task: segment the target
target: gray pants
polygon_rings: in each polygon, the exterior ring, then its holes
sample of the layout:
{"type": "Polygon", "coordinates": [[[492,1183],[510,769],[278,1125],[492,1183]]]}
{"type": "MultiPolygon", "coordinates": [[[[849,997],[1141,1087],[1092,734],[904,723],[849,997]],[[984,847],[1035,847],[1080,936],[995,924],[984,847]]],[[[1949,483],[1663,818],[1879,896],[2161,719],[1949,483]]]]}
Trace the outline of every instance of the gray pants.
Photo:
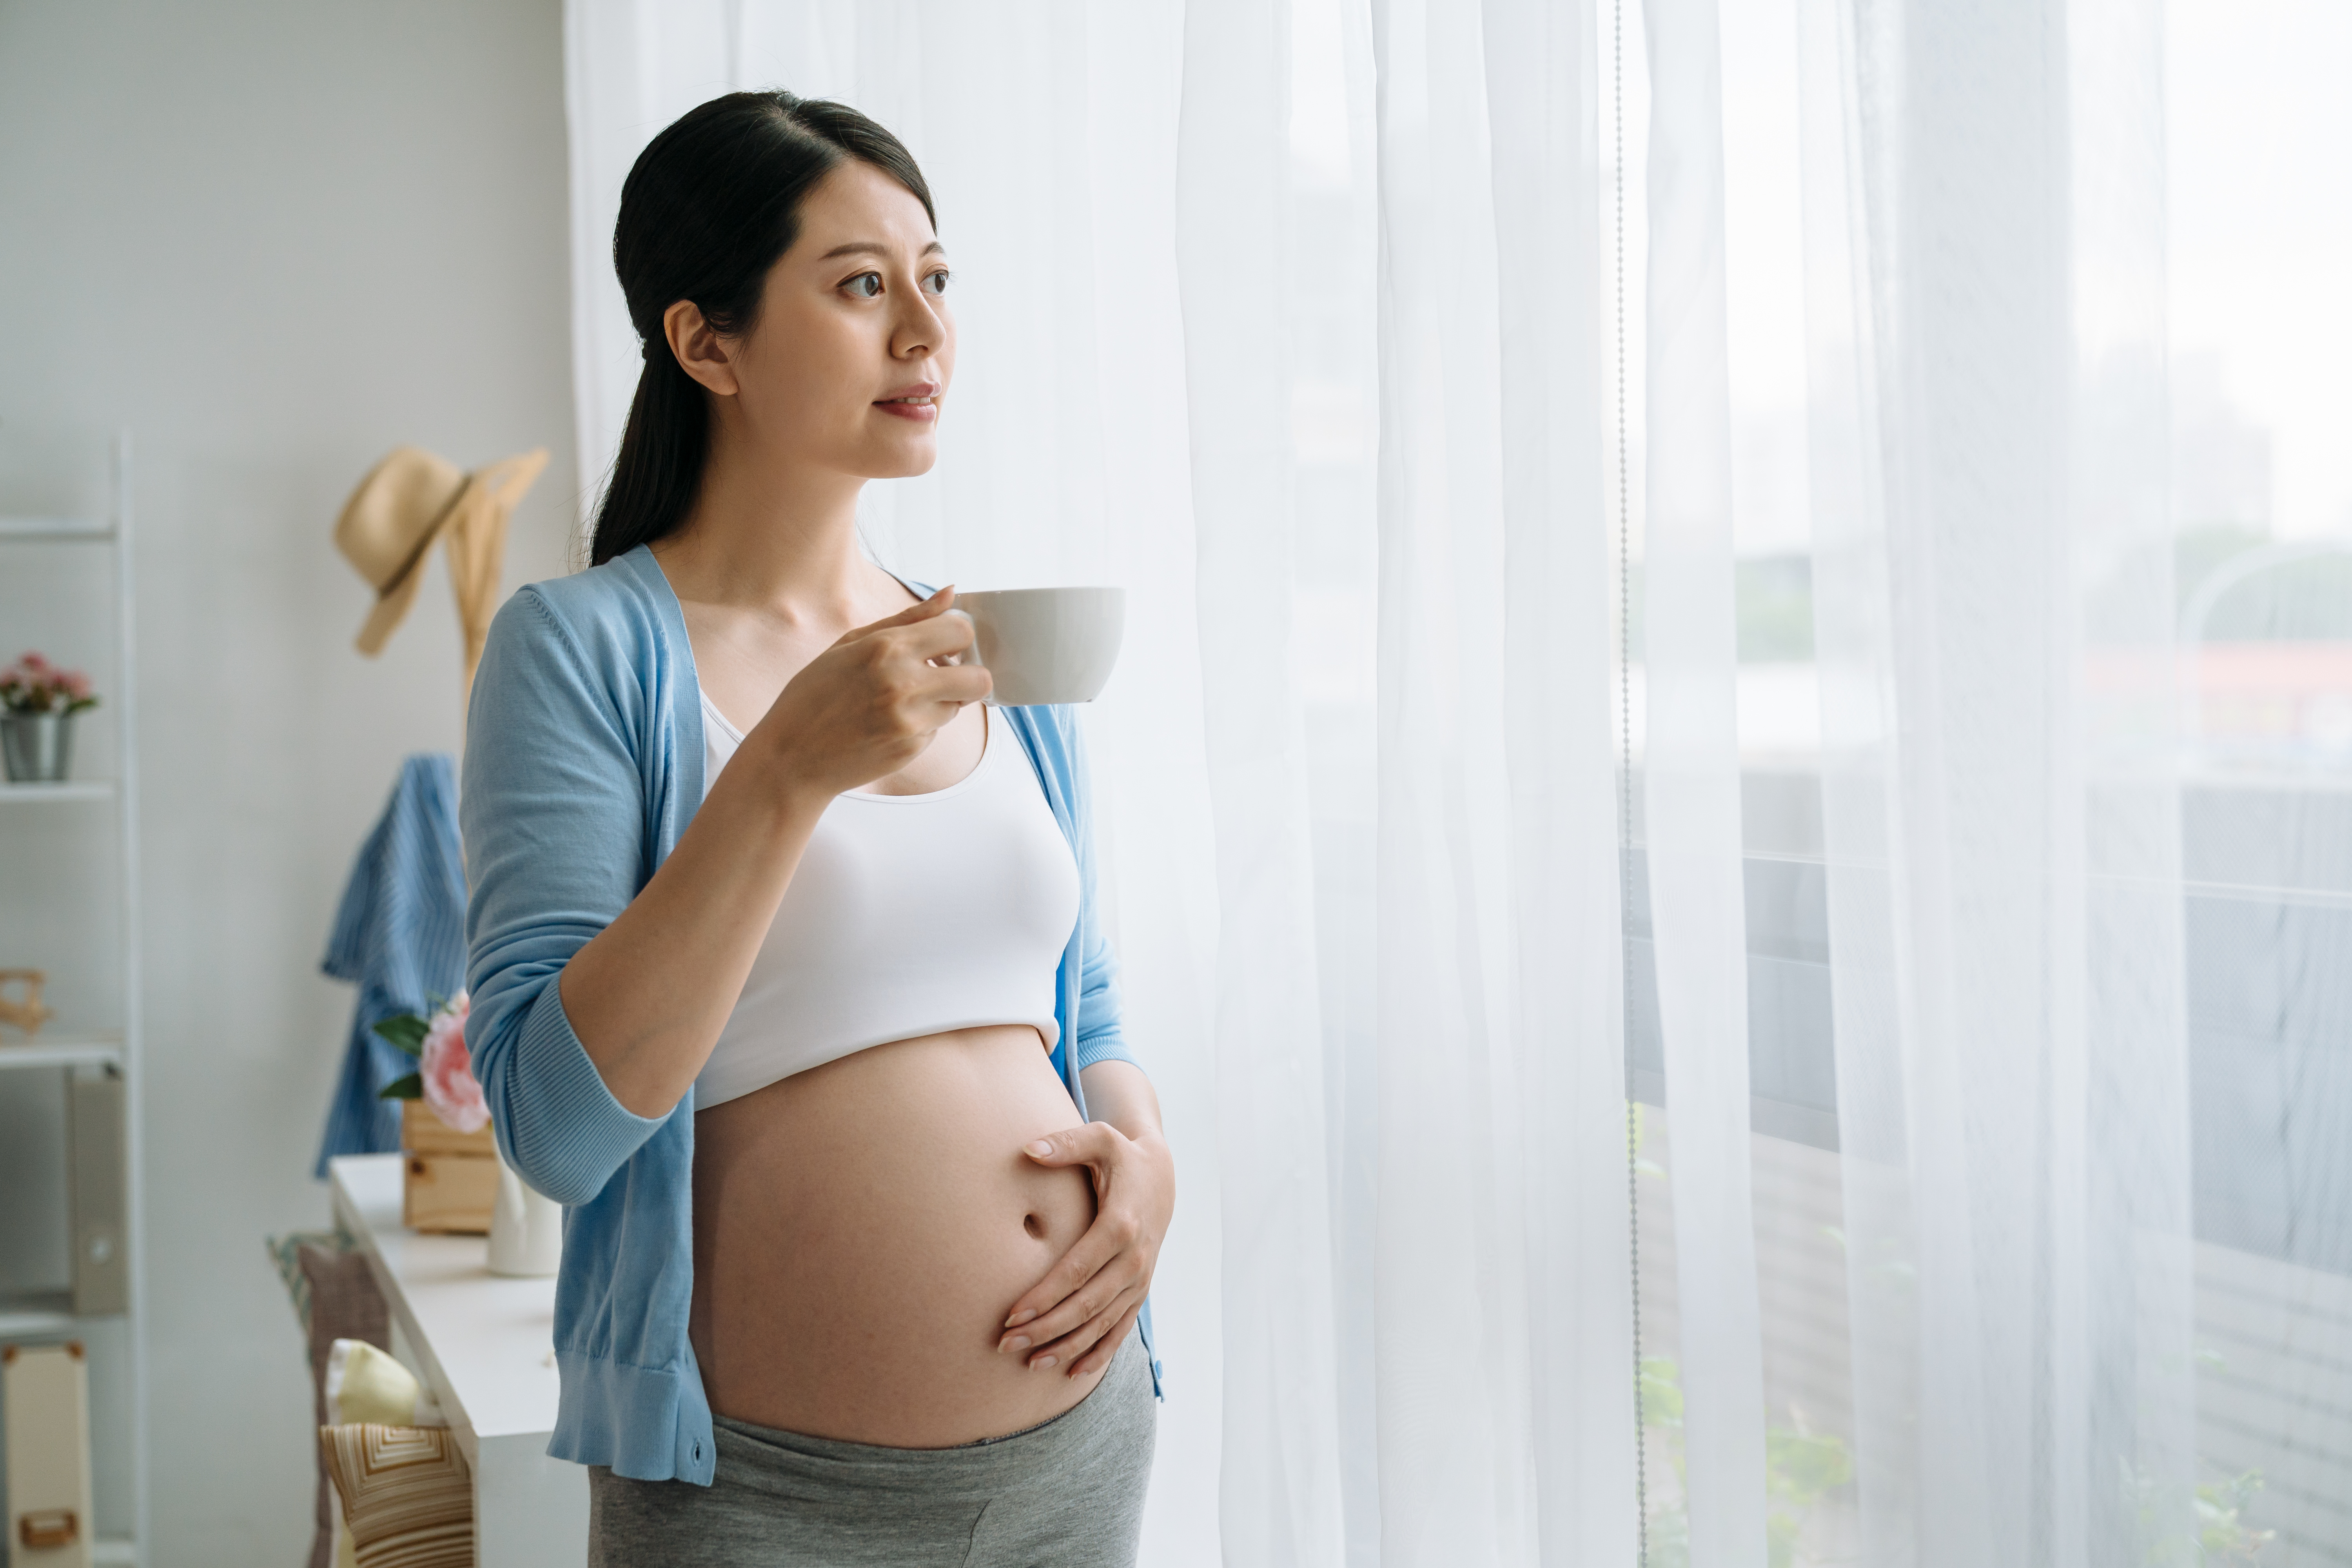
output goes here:
{"type": "Polygon", "coordinates": [[[812,1437],[716,1416],[717,1469],[712,1486],[633,1480],[591,1467],[590,1568],[1127,1568],[1135,1562],[1157,1416],[1146,1354],[1132,1330],[1100,1384],[1083,1402],[1045,1424],[1005,1437],[945,1449],[902,1449],[812,1437]]]}

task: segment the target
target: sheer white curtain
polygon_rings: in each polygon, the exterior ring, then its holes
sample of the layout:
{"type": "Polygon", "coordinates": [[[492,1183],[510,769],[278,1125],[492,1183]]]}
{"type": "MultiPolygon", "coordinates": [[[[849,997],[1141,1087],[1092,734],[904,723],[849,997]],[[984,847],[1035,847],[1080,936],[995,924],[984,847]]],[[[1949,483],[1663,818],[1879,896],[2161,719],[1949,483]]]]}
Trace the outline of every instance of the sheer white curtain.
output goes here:
{"type": "Polygon", "coordinates": [[[1651,1222],[1671,1233],[1675,1277],[1643,1270],[1672,1406],[1648,1416],[1677,1474],[1653,1509],[1653,1535],[1703,1563],[1849,1560],[1876,1564],[2200,1562],[2247,1549],[2252,1534],[2198,1515],[2188,983],[2166,409],[2161,24],[2154,0],[1958,7],[1895,0],[1765,0],[1716,13],[1715,0],[1651,0],[1644,9],[1646,210],[1628,238],[1646,249],[1646,496],[1637,497],[1646,582],[1646,859],[1667,1167],[1651,1222]],[[1767,567],[1792,559],[1810,585],[1804,651],[1772,655],[1767,567]],[[1778,700],[1799,687],[1803,712],[1791,727],[1778,700]],[[1803,1056],[1834,1070],[1802,1090],[1803,1056]]]}
{"type": "Polygon", "coordinates": [[[2066,8],[1853,5],[1808,12],[1810,83],[1845,111],[1835,131],[1819,117],[1805,176],[1821,185],[1806,259],[1814,271],[1816,617],[1823,679],[1852,695],[1823,709],[1823,806],[1844,1183],[1863,1552],[1884,1563],[2149,1562],[2192,1541],[2188,1071],[2164,409],[2159,26],[2147,0],[2104,0],[2066,8]]]}
{"type": "MultiPolygon", "coordinates": [[[[1129,647],[1088,721],[1133,1032],[1166,1101],[1184,1184],[1156,1296],[1171,1382],[1145,1541],[1153,1563],[1679,1565],[2315,1563],[2350,1559],[2352,1238],[2338,991],[2352,859],[2333,850],[2351,740],[2287,777],[2210,774],[2222,752],[2181,732],[2184,693],[2207,730],[2242,722],[2213,686],[2276,655],[2176,659],[2162,0],[1165,0],[947,5],[914,0],[568,0],[581,483],[594,494],[639,363],[608,264],[620,178],[659,127],[716,92],[762,85],[853,101],[900,132],[928,171],[956,270],[962,359],[936,473],[872,489],[868,537],[891,565],[969,587],[1108,581],[1130,589],[1129,647]]],[[[2342,653],[2352,633],[2288,595],[2263,613],[2342,653]]],[[[2232,626],[2225,588],[2303,545],[2231,565],[2196,613],[2232,626]]]]}
{"type": "Polygon", "coordinates": [[[1633,1552],[1634,1438],[1613,783],[1611,546],[1602,497],[1594,32],[1590,8],[1515,0],[1478,5],[1219,0],[1129,6],[575,0],[567,7],[583,493],[610,459],[638,359],[607,263],[620,180],[646,139],[696,101],[739,86],[775,85],[856,103],[901,133],[927,169],[956,267],[962,361],[937,473],[875,489],[868,534],[893,565],[973,587],[1058,580],[1126,584],[1133,619],[1123,667],[1089,719],[1135,1035],[1167,1102],[1185,1185],[1156,1295],[1171,1383],[1146,1537],[1150,1562],[1286,1563],[1626,1561],[1633,1552]]]}
{"type": "Polygon", "coordinates": [[[1601,481],[1597,100],[1591,10],[1543,2],[1466,5],[1373,3],[1380,224],[1378,1217],[1372,1269],[1381,1563],[1590,1563],[1630,1560],[1633,1542],[1631,1359],[1609,612],[1610,552],[1601,481]]]}
{"type": "Polygon", "coordinates": [[[1647,168],[1645,620],[1644,826],[1664,1096],[1672,1111],[1674,1251],[1654,1260],[1675,1278],[1679,1316],[1687,1552],[1693,1563],[1758,1568],[1764,1563],[1765,1442],[1760,1322],[1748,1140],[1750,1092],[1734,599],[1731,446],[1729,427],[1721,55],[1715,0],[1653,0],[1647,8],[1651,98],[1647,168]]]}

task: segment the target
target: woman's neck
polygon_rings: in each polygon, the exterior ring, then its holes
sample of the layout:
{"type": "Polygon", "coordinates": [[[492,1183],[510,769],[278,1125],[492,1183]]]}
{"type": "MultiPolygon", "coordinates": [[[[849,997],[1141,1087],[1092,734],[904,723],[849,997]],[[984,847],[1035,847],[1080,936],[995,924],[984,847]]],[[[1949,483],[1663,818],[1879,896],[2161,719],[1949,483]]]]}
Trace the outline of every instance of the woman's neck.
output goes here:
{"type": "Polygon", "coordinates": [[[876,571],[864,558],[856,524],[863,478],[818,470],[804,463],[759,462],[714,430],[713,447],[694,508],[678,531],[652,547],[680,600],[761,610],[793,624],[863,624],[876,571]]]}

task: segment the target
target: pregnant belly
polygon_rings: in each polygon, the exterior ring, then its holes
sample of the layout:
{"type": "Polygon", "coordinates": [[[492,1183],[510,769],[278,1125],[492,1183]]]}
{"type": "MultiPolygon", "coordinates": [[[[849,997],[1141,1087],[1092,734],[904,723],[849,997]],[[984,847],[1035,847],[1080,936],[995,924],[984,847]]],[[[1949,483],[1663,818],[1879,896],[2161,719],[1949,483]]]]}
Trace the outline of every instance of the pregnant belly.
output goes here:
{"type": "Polygon", "coordinates": [[[1085,1169],[1039,1168],[1020,1152],[1028,1140],[1074,1125],[1077,1114],[1033,1028],[1007,1026],[953,1031],[866,1049],[698,1114],[694,1174],[695,1264],[691,1336],[713,1409],[739,1420],[814,1436],[900,1447],[944,1447],[1034,1426],[1076,1404],[1094,1385],[994,1351],[1013,1302],[1045,1274],[1092,1222],[1096,1205],[1085,1169]]]}

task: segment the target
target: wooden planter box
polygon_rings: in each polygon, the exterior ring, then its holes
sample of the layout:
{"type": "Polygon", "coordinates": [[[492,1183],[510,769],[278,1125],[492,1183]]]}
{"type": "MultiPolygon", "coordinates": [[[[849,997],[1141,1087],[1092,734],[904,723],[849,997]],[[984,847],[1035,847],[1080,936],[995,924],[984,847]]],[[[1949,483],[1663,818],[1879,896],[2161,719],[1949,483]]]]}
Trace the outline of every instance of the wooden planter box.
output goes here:
{"type": "Polygon", "coordinates": [[[422,1099],[402,1101],[402,1142],[404,1154],[403,1223],[413,1231],[488,1235],[496,1197],[499,1168],[492,1130],[487,1125],[475,1133],[459,1132],[445,1124],[422,1099]]]}

